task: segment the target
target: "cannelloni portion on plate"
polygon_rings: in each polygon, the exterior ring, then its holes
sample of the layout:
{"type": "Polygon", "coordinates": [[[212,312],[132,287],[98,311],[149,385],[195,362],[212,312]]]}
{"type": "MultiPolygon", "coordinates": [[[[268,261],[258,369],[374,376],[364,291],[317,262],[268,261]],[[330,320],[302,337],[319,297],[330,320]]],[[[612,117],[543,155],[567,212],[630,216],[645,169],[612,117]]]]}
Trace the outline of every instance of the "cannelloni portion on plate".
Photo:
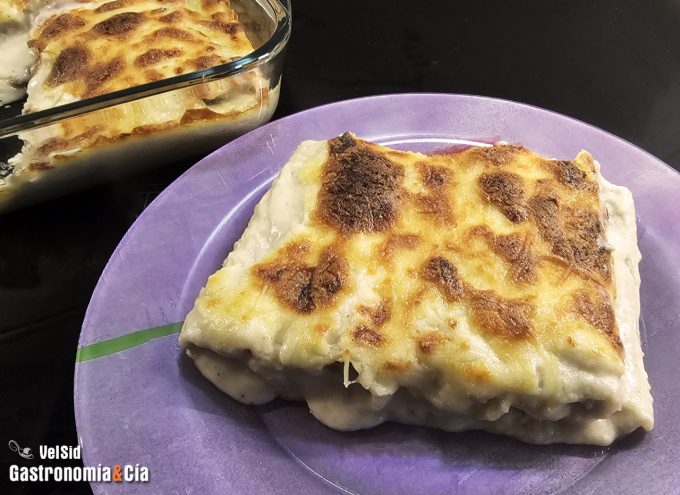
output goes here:
{"type": "Polygon", "coordinates": [[[546,159],[518,145],[502,144],[438,156],[387,149],[347,133],[327,141],[308,141],[301,144],[257,206],[248,227],[219,270],[209,278],[184,324],[179,340],[202,374],[227,394],[244,403],[263,404],[277,397],[306,401],[312,414],[329,427],[341,430],[369,428],[386,421],[432,426],[450,431],[481,429],[540,444],[561,442],[605,445],[640,427],[649,430],[653,427],[652,399],[642,357],[639,329],[639,261],[633,200],[628,189],[612,185],[601,176],[598,164],[585,150],[569,161],[546,159]]]}

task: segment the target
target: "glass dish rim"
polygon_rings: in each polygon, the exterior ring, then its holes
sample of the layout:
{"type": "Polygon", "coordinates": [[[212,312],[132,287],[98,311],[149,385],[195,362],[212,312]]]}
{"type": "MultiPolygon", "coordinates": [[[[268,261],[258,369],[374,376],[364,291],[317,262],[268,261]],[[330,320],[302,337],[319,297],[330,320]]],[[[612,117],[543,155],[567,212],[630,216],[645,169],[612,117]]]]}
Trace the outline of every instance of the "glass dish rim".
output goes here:
{"type": "Polygon", "coordinates": [[[224,64],[143,84],[42,110],[0,120],[0,140],[15,135],[20,132],[47,126],[77,116],[155,95],[233,76],[255,68],[272,59],[284,49],[290,37],[292,27],[291,6],[290,0],[262,0],[273,9],[275,15],[276,29],[265,43],[245,56],[224,64]]]}

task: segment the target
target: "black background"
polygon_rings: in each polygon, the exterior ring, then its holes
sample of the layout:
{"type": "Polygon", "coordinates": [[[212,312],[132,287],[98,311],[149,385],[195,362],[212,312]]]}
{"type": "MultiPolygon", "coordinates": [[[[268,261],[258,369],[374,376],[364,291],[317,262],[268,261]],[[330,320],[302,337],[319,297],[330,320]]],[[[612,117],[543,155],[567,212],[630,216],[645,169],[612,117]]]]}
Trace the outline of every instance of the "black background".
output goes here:
{"type": "MultiPolygon", "coordinates": [[[[627,139],[680,170],[680,1],[447,1],[401,2],[397,0],[294,0],[294,27],[285,62],[281,99],[275,118],[329,102],[374,94],[413,92],[439,92],[487,95],[533,104],[586,121],[627,139]]],[[[77,444],[73,413],[73,371],[77,340],[85,308],[102,269],[123,234],[150,201],[195,160],[191,160],[94,188],[0,217],[0,426],[0,444],[13,439],[36,450],[39,444],[77,444]]],[[[5,493],[90,493],[88,485],[38,484],[12,485],[5,493]]],[[[1,445],[4,470],[0,483],[6,482],[8,462],[17,462],[16,454],[1,445]]]]}

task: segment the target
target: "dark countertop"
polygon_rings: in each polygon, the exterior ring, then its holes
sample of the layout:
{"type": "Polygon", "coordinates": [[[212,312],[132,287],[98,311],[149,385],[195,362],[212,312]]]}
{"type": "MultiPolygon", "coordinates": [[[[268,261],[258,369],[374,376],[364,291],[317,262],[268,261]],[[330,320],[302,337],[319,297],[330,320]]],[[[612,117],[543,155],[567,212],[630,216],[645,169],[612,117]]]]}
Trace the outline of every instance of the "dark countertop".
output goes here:
{"type": "MultiPolygon", "coordinates": [[[[609,131],[645,149],[680,171],[680,3],[673,1],[522,1],[410,2],[350,0],[334,4],[312,0],[294,0],[294,26],[285,64],[281,99],[275,118],[334,101],[375,94],[413,92],[441,92],[486,95],[532,104],[571,116],[609,131]]],[[[101,271],[123,234],[154,197],[196,160],[192,160],[91,189],[0,217],[0,365],[3,391],[0,397],[0,419],[6,432],[1,442],[12,440],[36,448],[41,444],[77,444],[73,413],[73,373],[76,345],[85,309],[101,271]]],[[[8,493],[90,493],[87,484],[14,484],[8,493]]],[[[3,447],[4,469],[15,454],[3,447]]]]}

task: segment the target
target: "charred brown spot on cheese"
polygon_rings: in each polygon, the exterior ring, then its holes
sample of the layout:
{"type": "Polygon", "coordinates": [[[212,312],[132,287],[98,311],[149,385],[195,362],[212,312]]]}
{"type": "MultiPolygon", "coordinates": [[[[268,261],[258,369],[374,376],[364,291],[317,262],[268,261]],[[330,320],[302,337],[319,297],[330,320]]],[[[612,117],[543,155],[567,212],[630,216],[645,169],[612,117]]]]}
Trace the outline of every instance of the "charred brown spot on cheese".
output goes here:
{"type": "Polygon", "coordinates": [[[440,332],[428,332],[420,336],[416,339],[418,348],[421,352],[428,355],[433,353],[442,346],[446,339],[440,332]]]}
{"type": "Polygon", "coordinates": [[[503,257],[509,260],[515,260],[521,253],[524,249],[525,242],[523,237],[517,233],[513,233],[507,235],[495,236],[493,242],[494,249],[503,257]]]}
{"type": "Polygon", "coordinates": [[[262,269],[258,270],[258,275],[273,284],[275,294],[280,301],[291,308],[304,313],[310,312],[317,308],[317,304],[312,295],[311,284],[311,280],[314,269],[309,267],[284,266],[277,269],[262,269]]]}
{"type": "Polygon", "coordinates": [[[114,10],[118,10],[130,4],[130,0],[112,0],[114,1],[107,2],[101,5],[95,9],[95,13],[102,13],[109,12],[114,10]]]}
{"type": "Polygon", "coordinates": [[[322,336],[326,334],[330,329],[328,325],[324,324],[315,324],[313,328],[314,332],[322,336]]]}
{"type": "Polygon", "coordinates": [[[237,21],[238,17],[236,13],[232,11],[224,12],[226,11],[219,11],[214,13],[210,16],[212,20],[222,22],[228,22],[237,21]]]}
{"type": "Polygon", "coordinates": [[[528,234],[522,235],[518,233],[514,233],[496,236],[489,228],[483,225],[478,225],[468,230],[468,236],[473,237],[477,236],[483,238],[488,243],[492,250],[511,265],[510,274],[512,281],[518,283],[530,283],[535,281],[537,277],[537,267],[539,259],[530,248],[529,243],[530,238],[528,234]]]}
{"type": "Polygon", "coordinates": [[[553,167],[560,182],[575,187],[582,185],[586,179],[586,174],[582,171],[571,161],[552,161],[553,167]]]}
{"type": "Polygon", "coordinates": [[[171,49],[164,49],[152,48],[137,57],[134,61],[134,65],[140,67],[146,67],[150,65],[153,65],[163,60],[177,57],[182,53],[181,49],[175,47],[171,49]]]}
{"type": "Polygon", "coordinates": [[[530,199],[530,209],[542,236],[550,245],[552,253],[581,269],[597,273],[605,280],[610,280],[610,254],[598,240],[603,239],[604,230],[597,213],[585,208],[574,210],[560,207],[557,195],[548,193],[541,193],[530,199]]]}
{"type": "Polygon", "coordinates": [[[144,22],[144,15],[138,12],[124,12],[113,16],[94,25],[92,29],[97,34],[108,36],[118,36],[125,35],[137,29],[144,22]]]}
{"type": "Polygon", "coordinates": [[[50,41],[59,37],[65,33],[85,26],[85,21],[77,15],[69,13],[65,13],[48,19],[38,38],[29,42],[29,46],[34,46],[40,50],[43,50],[50,41]]]}
{"type": "Polygon", "coordinates": [[[176,24],[180,22],[183,18],[183,14],[179,11],[175,11],[171,12],[160,17],[157,19],[161,22],[171,24],[176,24]]]}
{"type": "Polygon", "coordinates": [[[421,275],[423,279],[434,284],[445,297],[450,301],[456,301],[460,299],[464,292],[464,286],[462,282],[458,277],[457,269],[450,261],[443,257],[439,256],[435,256],[428,259],[424,264],[421,270],[421,275]]]}
{"type": "Polygon", "coordinates": [[[201,109],[192,109],[186,110],[179,121],[180,125],[184,125],[190,123],[201,121],[207,121],[221,119],[226,119],[225,115],[216,112],[206,108],[201,109]]]}
{"type": "Polygon", "coordinates": [[[419,236],[412,234],[390,234],[383,244],[381,246],[379,250],[379,256],[384,260],[390,260],[396,251],[403,249],[409,250],[414,248],[419,244],[420,240],[419,236]]]}
{"type": "Polygon", "coordinates": [[[540,193],[530,199],[529,206],[533,219],[537,224],[540,232],[545,239],[551,244],[555,244],[561,236],[561,227],[560,223],[558,199],[556,195],[551,193],[540,193]]]}
{"type": "Polygon", "coordinates": [[[478,382],[483,383],[489,382],[491,379],[491,374],[489,370],[482,364],[473,362],[471,363],[463,363],[462,369],[468,379],[478,382]]]}
{"type": "Polygon", "coordinates": [[[92,95],[97,93],[98,88],[108,81],[112,79],[117,75],[122,72],[125,66],[125,61],[120,57],[116,57],[108,62],[95,65],[89,69],[86,75],[87,94],[92,95]]]}
{"type": "Polygon", "coordinates": [[[467,230],[466,237],[468,239],[475,237],[479,237],[489,239],[493,238],[493,232],[485,225],[476,225],[467,230]]]}
{"type": "Polygon", "coordinates": [[[52,138],[44,142],[36,151],[40,154],[47,154],[56,152],[66,150],[72,147],[81,147],[92,141],[102,130],[100,126],[94,126],[85,130],[76,136],[69,138],[52,138]]]}
{"type": "Polygon", "coordinates": [[[418,168],[424,185],[429,189],[438,190],[443,188],[451,182],[452,178],[452,171],[445,167],[432,165],[425,163],[419,163],[418,168]]]}
{"type": "Polygon", "coordinates": [[[196,41],[195,37],[190,33],[184,30],[177,28],[171,27],[167,27],[156,30],[151,36],[154,38],[167,38],[184,41],[196,41]]]}
{"type": "MultiPolygon", "coordinates": [[[[171,122],[164,122],[166,123],[152,124],[144,125],[135,127],[129,135],[136,136],[141,136],[156,132],[162,131],[168,129],[175,127],[175,124],[171,122]]],[[[126,137],[127,133],[122,135],[114,136],[110,138],[106,138],[106,141],[101,142],[114,142],[121,137],[126,137]]]]}
{"type": "Polygon", "coordinates": [[[231,20],[227,21],[218,19],[212,21],[201,23],[211,29],[216,31],[223,32],[230,35],[235,40],[237,36],[240,31],[240,27],[239,23],[231,20]]]}
{"type": "Polygon", "coordinates": [[[202,56],[188,62],[190,64],[197,70],[213,67],[220,64],[225,63],[224,59],[218,56],[213,54],[214,55],[202,56]]]}
{"type": "Polygon", "coordinates": [[[144,73],[147,80],[150,81],[155,81],[163,79],[163,74],[162,74],[158,71],[154,69],[147,69],[144,73]]]}
{"type": "Polygon", "coordinates": [[[387,371],[397,374],[405,373],[407,371],[411,368],[411,363],[404,361],[393,361],[391,360],[386,362],[383,366],[387,371]]]}
{"type": "Polygon", "coordinates": [[[282,248],[280,257],[288,262],[300,263],[304,263],[307,257],[311,252],[311,244],[307,239],[291,242],[287,244],[282,248]]]}
{"type": "Polygon", "coordinates": [[[389,302],[385,301],[381,301],[377,306],[373,307],[362,305],[358,306],[358,311],[363,315],[367,316],[375,327],[380,327],[391,318],[391,308],[389,302]]]}
{"type": "Polygon", "coordinates": [[[516,233],[494,237],[492,248],[501,256],[511,264],[511,269],[510,274],[513,281],[517,283],[532,283],[536,281],[537,277],[537,272],[538,258],[531,250],[528,244],[527,237],[516,233]]]}
{"type": "Polygon", "coordinates": [[[444,239],[444,246],[446,250],[451,252],[454,253],[459,253],[465,250],[464,249],[457,241],[455,241],[450,239],[446,239],[445,241],[444,239]]]}
{"type": "Polygon", "coordinates": [[[358,141],[348,132],[329,141],[329,157],[324,167],[321,189],[319,193],[317,215],[321,221],[333,227],[344,234],[384,231],[393,226],[397,218],[402,196],[403,167],[391,161],[366,145],[358,141]]]}
{"type": "Polygon", "coordinates": [[[523,236],[518,233],[514,233],[496,236],[488,227],[482,225],[478,225],[469,230],[469,236],[478,236],[484,238],[490,246],[494,252],[511,264],[510,273],[511,279],[516,283],[531,283],[536,281],[537,273],[538,257],[534,254],[529,245],[529,239],[528,235],[523,236]]]}
{"type": "Polygon", "coordinates": [[[28,168],[31,170],[38,171],[44,171],[53,169],[54,167],[44,162],[35,162],[30,164],[29,164],[28,168]]]}
{"type": "Polygon", "coordinates": [[[479,176],[477,183],[484,196],[485,200],[497,207],[512,223],[519,223],[527,219],[527,214],[523,187],[523,179],[518,175],[510,172],[502,171],[493,173],[485,173],[479,176]]]}
{"type": "Polygon", "coordinates": [[[75,46],[66,48],[59,53],[46,82],[50,86],[57,86],[79,78],[85,73],[90,57],[87,49],[79,46],[75,46]]]}
{"type": "Polygon", "coordinates": [[[352,339],[358,344],[367,346],[372,347],[378,347],[383,344],[384,340],[384,336],[377,330],[364,325],[360,325],[354,329],[352,333],[352,339]]]}
{"type": "Polygon", "coordinates": [[[533,306],[524,301],[506,299],[491,291],[469,290],[470,294],[469,298],[472,310],[472,319],[484,332],[490,335],[506,338],[527,338],[532,334],[531,319],[534,310],[533,306]]]}
{"type": "Polygon", "coordinates": [[[500,145],[494,145],[490,147],[484,147],[474,148],[472,152],[475,156],[480,158],[484,161],[496,166],[500,166],[508,164],[512,162],[518,153],[524,150],[523,146],[507,144],[502,144],[500,145]]]}
{"type": "Polygon", "coordinates": [[[411,196],[416,206],[418,213],[425,216],[431,221],[438,224],[450,224],[453,220],[453,216],[451,207],[447,198],[442,194],[438,192],[430,194],[422,194],[418,193],[411,196]]]}
{"type": "Polygon", "coordinates": [[[285,258],[281,261],[276,261],[270,264],[254,266],[254,270],[257,276],[272,286],[277,300],[284,305],[301,313],[310,313],[316,309],[332,306],[338,294],[345,286],[348,268],[347,261],[336,253],[332,248],[326,248],[321,254],[318,264],[314,266],[302,264],[295,259],[289,260],[285,258]]]}
{"type": "Polygon", "coordinates": [[[568,345],[571,347],[576,347],[576,343],[574,339],[570,336],[567,336],[566,340],[568,345]]]}
{"type": "Polygon", "coordinates": [[[73,140],[69,140],[61,138],[51,138],[44,142],[38,149],[38,153],[42,154],[46,154],[66,148],[73,140]]]}
{"type": "Polygon", "coordinates": [[[347,132],[330,140],[328,144],[331,152],[337,154],[343,153],[351,148],[359,145],[358,141],[354,137],[351,133],[347,132]]]}
{"type": "Polygon", "coordinates": [[[593,192],[597,192],[598,186],[596,182],[588,178],[587,174],[583,171],[572,161],[550,161],[551,168],[559,182],[565,185],[578,190],[587,190],[593,192]]]}
{"type": "Polygon", "coordinates": [[[408,311],[417,307],[421,304],[426,293],[426,288],[422,287],[408,295],[406,307],[408,311]]]}
{"type": "Polygon", "coordinates": [[[344,287],[348,268],[346,260],[330,249],[326,249],[322,254],[319,261],[312,274],[310,281],[310,287],[312,291],[312,298],[317,306],[325,306],[334,300],[336,294],[344,287]]]}
{"type": "Polygon", "coordinates": [[[622,352],[623,348],[618,332],[612,303],[608,294],[601,288],[590,291],[583,289],[576,291],[573,296],[573,311],[584,319],[591,325],[601,331],[604,335],[612,344],[618,352],[622,352]]]}
{"type": "Polygon", "coordinates": [[[224,32],[231,35],[232,39],[235,39],[237,34],[241,31],[241,29],[240,24],[233,22],[232,22],[225,25],[221,24],[220,26],[224,32]]]}

